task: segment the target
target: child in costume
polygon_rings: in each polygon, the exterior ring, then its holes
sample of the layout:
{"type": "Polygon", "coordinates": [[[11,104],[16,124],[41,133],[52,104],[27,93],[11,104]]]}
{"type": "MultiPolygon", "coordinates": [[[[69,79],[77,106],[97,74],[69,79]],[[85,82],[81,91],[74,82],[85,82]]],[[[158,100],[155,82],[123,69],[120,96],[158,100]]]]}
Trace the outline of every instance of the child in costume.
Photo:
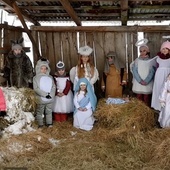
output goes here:
{"type": "Polygon", "coordinates": [[[150,59],[149,52],[149,48],[146,44],[142,44],[139,49],[140,53],[139,57],[135,59],[135,60],[131,66],[133,77],[133,83],[132,90],[136,95],[137,98],[142,101],[148,106],[152,105],[151,104],[151,97],[153,86],[154,77],[156,69],[156,63],[155,59],[150,59]]]}
{"type": "Polygon", "coordinates": [[[161,111],[161,107],[159,99],[159,97],[163,84],[165,81],[167,77],[170,72],[170,43],[169,41],[165,41],[161,46],[160,52],[158,52],[156,61],[158,66],[157,65],[157,69],[155,75],[153,89],[152,98],[151,107],[155,109],[156,110],[161,111]]]}
{"type": "Polygon", "coordinates": [[[7,79],[10,86],[14,86],[18,88],[25,87],[29,87],[33,80],[33,67],[30,58],[27,56],[22,47],[23,38],[19,38],[21,39],[14,41],[15,40],[11,40],[12,45],[12,49],[9,53],[7,57],[5,62],[6,62],[3,72],[4,72],[4,74],[3,76],[7,79]]]}
{"type": "Polygon", "coordinates": [[[0,87],[0,116],[2,116],[2,117],[6,115],[6,103],[4,95],[2,90],[0,87]]]}
{"type": "Polygon", "coordinates": [[[161,93],[159,97],[160,104],[161,106],[161,110],[159,114],[158,122],[159,122],[161,127],[164,128],[170,127],[170,108],[169,110],[170,104],[170,74],[169,74],[166,81],[164,82],[163,87],[161,91],[161,93]]]}
{"type": "Polygon", "coordinates": [[[89,131],[93,128],[93,125],[95,120],[93,116],[93,112],[95,111],[97,102],[97,99],[95,95],[91,85],[89,81],[85,78],[80,78],[75,88],[74,102],[75,108],[73,119],[73,126],[80,129],[84,130],[89,131]]]}
{"type": "Polygon", "coordinates": [[[38,123],[39,128],[43,127],[44,125],[44,121],[43,118],[45,113],[45,121],[47,126],[50,127],[52,126],[52,104],[54,99],[56,88],[53,78],[50,74],[50,69],[48,60],[44,59],[39,59],[36,65],[36,74],[33,78],[33,88],[36,94],[37,94],[38,102],[38,103],[36,111],[36,119],[38,123]]]}
{"type": "Polygon", "coordinates": [[[98,70],[96,68],[92,63],[90,56],[93,51],[91,47],[87,46],[82,46],[84,47],[80,47],[78,52],[79,54],[79,59],[78,64],[77,66],[72,68],[70,71],[70,78],[73,84],[74,84],[74,88],[72,89],[75,89],[75,87],[79,79],[84,77],[89,81],[92,86],[93,86],[96,81],[98,80],[99,76],[98,70]]]}
{"type": "Polygon", "coordinates": [[[105,91],[105,97],[122,97],[123,85],[126,85],[127,81],[127,73],[125,72],[123,63],[121,63],[116,56],[116,53],[112,51],[110,51],[107,55],[105,63],[105,66],[102,80],[101,84],[101,88],[104,93],[105,91]]]}
{"type": "Polygon", "coordinates": [[[65,69],[65,65],[63,62],[59,61],[56,65],[57,69],[57,72],[55,76],[54,74],[54,79],[56,86],[56,92],[54,101],[53,106],[53,113],[56,121],[60,122],[65,121],[66,121],[69,113],[73,112],[74,107],[73,102],[73,95],[71,89],[71,82],[68,75],[66,73],[65,69]]]}

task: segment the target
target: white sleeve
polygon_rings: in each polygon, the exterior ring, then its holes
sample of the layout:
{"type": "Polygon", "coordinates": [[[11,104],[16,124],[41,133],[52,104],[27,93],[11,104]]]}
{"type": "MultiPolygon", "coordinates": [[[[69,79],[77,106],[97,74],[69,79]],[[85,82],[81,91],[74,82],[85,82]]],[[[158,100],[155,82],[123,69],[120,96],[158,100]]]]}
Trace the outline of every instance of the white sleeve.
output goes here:
{"type": "Polygon", "coordinates": [[[73,84],[74,82],[74,81],[76,74],[76,67],[72,67],[69,74],[70,74],[70,79],[73,84]]]}
{"type": "Polygon", "coordinates": [[[76,92],[76,95],[74,97],[73,102],[74,100],[74,105],[77,109],[81,107],[80,106],[78,102],[78,96],[76,92]]]}
{"type": "Polygon", "coordinates": [[[94,68],[94,74],[90,81],[91,85],[93,85],[99,78],[99,74],[97,69],[96,68],[95,66],[94,68]]]}
{"type": "Polygon", "coordinates": [[[90,101],[89,102],[85,108],[90,109],[92,107],[90,101]]]}

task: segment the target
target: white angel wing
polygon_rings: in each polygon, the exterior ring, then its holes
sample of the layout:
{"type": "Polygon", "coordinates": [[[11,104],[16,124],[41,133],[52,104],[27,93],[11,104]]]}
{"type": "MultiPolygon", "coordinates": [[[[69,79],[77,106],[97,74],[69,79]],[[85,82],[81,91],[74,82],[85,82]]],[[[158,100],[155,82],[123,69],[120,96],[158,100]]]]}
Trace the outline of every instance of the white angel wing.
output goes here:
{"type": "Polygon", "coordinates": [[[76,67],[72,67],[69,74],[70,75],[70,79],[73,84],[74,82],[74,81],[76,74],[76,67]]]}

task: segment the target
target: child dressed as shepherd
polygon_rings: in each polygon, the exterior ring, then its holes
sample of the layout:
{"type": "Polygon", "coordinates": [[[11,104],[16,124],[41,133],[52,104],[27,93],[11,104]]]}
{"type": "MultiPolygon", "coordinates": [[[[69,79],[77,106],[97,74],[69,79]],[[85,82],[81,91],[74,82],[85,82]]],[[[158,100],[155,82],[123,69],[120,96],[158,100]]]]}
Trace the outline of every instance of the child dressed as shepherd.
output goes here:
{"type": "Polygon", "coordinates": [[[158,67],[156,71],[154,80],[153,91],[151,107],[152,107],[156,110],[161,111],[161,106],[159,101],[159,97],[161,89],[167,77],[170,72],[170,43],[169,41],[165,41],[161,46],[160,52],[158,52],[156,61],[158,65],[158,67]]]}
{"type": "Polygon", "coordinates": [[[4,72],[4,77],[7,79],[10,86],[14,86],[18,88],[25,87],[29,87],[30,83],[32,83],[33,75],[33,69],[31,61],[22,48],[23,38],[19,38],[21,39],[14,41],[15,40],[11,40],[12,45],[12,49],[9,53],[7,57],[5,62],[6,62],[3,72],[4,72]]]}
{"type": "Polygon", "coordinates": [[[136,95],[137,98],[142,101],[148,106],[152,105],[151,104],[151,97],[153,86],[154,77],[156,69],[156,60],[154,59],[150,59],[149,52],[149,47],[145,44],[141,44],[139,50],[140,50],[140,54],[138,58],[137,57],[133,63],[132,61],[131,68],[133,76],[133,83],[132,90],[136,95]]]}
{"type": "Polygon", "coordinates": [[[161,127],[164,128],[170,127],[170,108],[169,110],[170,102],[170,74],[169,74],[166,81],[164,82],[163,87],[161,91],[161,93],[159,97],[159,99],[161,107],[161,111],[160,111],[158,120],[160,124],[161,127]]]}
{"type": "Polygon", "coordinates": [[[74,85],[74,90],[75,88],[75,87],[79,79],[84,77],[89,81],[92,86],[94,85],[94,83],[98,80],[99,76],[98,70],[96,68],[92,62],[91,59],[90,55],[91,55],[93,51],[92,48],[86,45],[87,46],[80,47],[78,52],[79,54],[79,58],[77,66],[72,68],[70,71],[70,78],[72,82],[74,85]]]}
{"type": "Polygon", "coordinates": [[[53,110],[54,116],[56,121],[61,122],[66,121],[69,113],[73,112],[74,105],[73,104],[73,95],[71,89],[71,82],[68,75],[66,73],[65,69],[65,65],[63,62],[59,61],[56,65],[57,69],[57,73],[54,75],[54,79],[56,86],[56,93],[53,105],[53,110]]]}
{"type": "Polygon", "coordinates": [[[93,116],[93,112],[95,111],[97,102],[97,99],[95,95],[91,85],[87,79],[85,78],[81,78],[76,85],[75,90],[74,102],[75,108],[73,119],[73,126],[80,129],[84,130],[89,131],[93,128],[93,125],[95,120],[93,116]]]}
{"type": "Polygon", "coordinates": [[[107,54],[106,58],[104,72],[101,84],[101,88],[104,93],[105,91],[105,97],[122,97],[123,87],[123,85],[126,85],[127,81],[127,73],[125,72],[124,65],[118,58],[116,55],[116,53],[112,51],[111,51],[107,54]]]}
{"type": "Polygon", "coordinates": [[[36,66],[36,74],[33,78],[33,88],[36,94],[37,94],[38,102],[37,108],[36,111],[36,119],[38,123],[39,128],[43,127],[44,125],[44,123],[43,118],[45,113],[45,118],[46,126],[51,127],[52,125],[52,104],[54,99],[56,88],[53,78],[50,74],[50,69],[48,60],[44,59],[39,59],[36,66]]]}

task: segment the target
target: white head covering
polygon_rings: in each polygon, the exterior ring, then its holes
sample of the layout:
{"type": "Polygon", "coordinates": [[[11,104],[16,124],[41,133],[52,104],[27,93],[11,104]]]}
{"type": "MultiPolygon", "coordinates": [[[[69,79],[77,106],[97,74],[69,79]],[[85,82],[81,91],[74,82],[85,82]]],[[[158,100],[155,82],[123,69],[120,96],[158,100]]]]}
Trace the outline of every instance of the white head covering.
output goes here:
{"type": "Polygon", "coordinates": [[[87,46],[80,47],[78,51],[79,54],[85,56],[89,56],[93,51],[94,50],[90,47],[86,45],[87,46]]]}
{"type": "Polygon", "coordinates": [[[64,69],[65,69],[65,64],[61,61],[60,61],[56,64],[57,70],[64,69]]]}

